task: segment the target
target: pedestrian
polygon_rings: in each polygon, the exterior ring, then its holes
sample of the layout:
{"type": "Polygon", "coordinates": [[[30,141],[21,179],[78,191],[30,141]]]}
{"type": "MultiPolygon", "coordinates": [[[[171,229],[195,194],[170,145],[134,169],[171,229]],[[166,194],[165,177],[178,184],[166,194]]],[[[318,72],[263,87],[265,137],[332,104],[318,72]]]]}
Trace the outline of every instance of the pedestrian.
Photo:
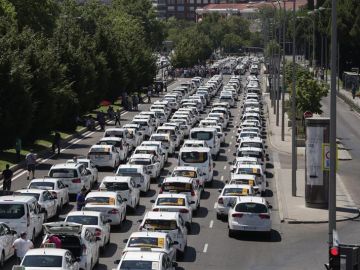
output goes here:
{"type": "Polygon", "coordinates": [[[30,174],[32,177],[33,180],[35,178],[35,174],[36,158],[36,154],[30,152],[26,155],[25,159],[28,173],[27,180],[31,179],[30,178],[30,174]]]}
{"type": "Polygon", "coordinates": [[[4,190],[10,191],[11,189],[11,181],[13,176],[13,172],[10,169],[10,165],[8,164],[6,164],[6,169],[2,171],[3,181],[3,190],[6,191],[4,190]]]}
{"type": "Polygon", "coordinates": [[[116,126],[118,122],[119,126],[122,124],[120,122],[121,114],[119,109],[118,109],[115,114],[115,124],[114,125],[116,126]]]}
{"type": "Polygon", "coordinates": [[[356,87],[354,83],[352,86],[352,91],[351,89],[352,94],[352,98],[355,99],[356,95],[356,87]]]}
{"type": "Polygon", "coordinates": [[[84,186],[77,195],[76,200],[76,205],[77,211],[83,210],[82,209],[85,205],[85,198],[87,194],[87,190],[84,186]]]}
{"type": "Polygon", "coordinates": [[[32,242],[32,241],[27,239],[27,234],[26,232],[22,232],[20,235],[20,237],[14,241],[13,246],[13,247],[15,250],[16,251],[17,263],[20,264],[23,258],[28,250],[33,248],[34,246],[32,242]]]}
{"type": "Polygon", "coordinates": [[[135,110],[139,110],[138,109],[139,100],[138,95],[134,95],[134,104],[135,110]]]}
{"type": "Polygon", "coordinates": [[[60,153],[60,145],[61,137],[59,133],[57,131],[54,136],[52,147],[52,150],[55,155],[55,151],[57,148],[57,155],[61,154],[60,153]]]}
{"type": "Polygon", "coordinates": [[[149,89],[147,93],[148,103],[151,103],[151,99],[152,91],[150,87],[149,88],[149,89]]]}
{"type": "Polygon", "coordinates": [[[139,92],[137,95],[138,96],[139,104],[142,104],[143,102],[142,96],[139,92]]]}
{"type": "Polygon", "coordinates": [[[16,157],[18,162],[20,161],[21,155],[22,142],[20,138],[17,138],[15,143],[16,157]]]}
{"type": "Polygon", "coordinates": [[[167,82],[165,80],[164,85],[164,91],[167,92],[167,82]]]}
{"type": "Polygon", "coordinates": [[[62,247],[62,242],[60,238],[56,235],[52,235],[48,238],[47,243],[52,244],[56,245],[55,246],[55,248],[57,248],[61,249],[62,247]]]}
{"type": "Polygon", "coordinates": [[[132,110],[134,110],[135,112],[136,108],[136,101],[134,93],[131,98],[132,102],[132,110]]]}

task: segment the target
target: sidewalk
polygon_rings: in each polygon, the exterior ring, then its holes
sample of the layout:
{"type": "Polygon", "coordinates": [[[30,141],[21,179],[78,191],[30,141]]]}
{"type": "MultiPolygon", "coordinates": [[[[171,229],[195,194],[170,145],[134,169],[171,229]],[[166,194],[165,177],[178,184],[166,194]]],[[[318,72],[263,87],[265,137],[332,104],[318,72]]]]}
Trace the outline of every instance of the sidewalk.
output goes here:
{"type": "MultiPolygon", "coordinates": [[[[269,134],[269,145],[274,149],[273,153],[274,167],[274,179],[276,186],[278,198],[279,212],[280,218],[282,222],[286,222],[290,224],[303,223],[328,223],[328,209],[323,209],[307,208],[305,205],[305,168],[298,168],[297,173],[297,197],[292,197],[291,174],[291,168],[282,165],[280,160],[280,155],[285,156],[288,161],[291,157],[291,128],[287,127],[288,119],[287,114],[285,114],[285,141],[281,141],[281,120],[279,126],[276,126],[276,117],[273,113],[273,108],[271,108],[270,98],[268,93],[264,94],[265,111],[267,114],[267,118],[269,134]]],[[[359,210],[354,203],[346,189],[339,175],[337,175],[337,196],[336,200],[337,210],[337,221],[341,221],[355,218],[359,216],[359,210]]],[[[305,151],[305,147],[297,147],[298,159],[304,159],[305,151]]],[[[280,113],[282,108],[280,106],[280,113]]]]}

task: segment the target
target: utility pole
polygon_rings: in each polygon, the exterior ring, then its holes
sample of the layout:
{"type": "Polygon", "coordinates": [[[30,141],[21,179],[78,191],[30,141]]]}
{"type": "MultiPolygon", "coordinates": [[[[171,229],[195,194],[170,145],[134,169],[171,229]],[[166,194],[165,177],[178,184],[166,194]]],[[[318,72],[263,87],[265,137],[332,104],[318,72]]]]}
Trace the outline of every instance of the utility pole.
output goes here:
{"type": "Polygon", "coordinates": [[[293,27],[293,51],[292,60],[293,64],[292,85],[292,196],[296,196],[297,186],[296,188],[296,183],[297,161],[297,154],[296,135],[297,131],[296,126],[296,61],[295,57],[296,51],[296,0],[294,0],[293,3],[293,16],[294,20],[293,27]]]}
{"type": "Polygon", "coordinates": [[[279,22],[278,44],[278,53],[276,66],[277,72],[277,79],[276,98],[276,126],[279,126],[279,108],[280,90],[280,72],[281,54],[281,29],[282,31],[281,22],[281,16],[282,12],[281,11],[281,6],[279,2],[279,22]]]}
{"type": "Polygon", "coordinates": [[[336,0],[332,0],[331,17],[331,81],[330,104],[330,163],[329,186],[329,245],[333,246],[333,231],[336,230],[336,163],[337,159],[336,152],[336,79],[337,51],[337,11],[336,0]]]}
{"type": "Polygon", "coordinates": [[[282,90],[282,109],[281,128],[281,140],[284,141],[285,139],[285,90],[286,92],[285,85],[285,68],[286,62],[285,58],[286,52],[285,53],[286,47],[286,8],[285,1],[283,1],[283,26],[283,66],[283,71],[282,90]]]}

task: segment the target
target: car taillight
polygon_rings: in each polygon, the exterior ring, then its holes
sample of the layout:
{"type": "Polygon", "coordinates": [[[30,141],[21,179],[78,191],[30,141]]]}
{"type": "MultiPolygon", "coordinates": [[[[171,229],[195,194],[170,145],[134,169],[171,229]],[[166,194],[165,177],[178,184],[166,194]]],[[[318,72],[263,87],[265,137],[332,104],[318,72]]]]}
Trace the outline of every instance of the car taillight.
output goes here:
{"type": "Polygon", "coordinates": [[[154,208],[152,211],[158,212],[160,210],[158,208],[154,208]]]}
{"type": "Polygon", "coordinates": [[[239,218],[243,216],[243,214],[241,213],[236,213],[232,214],[232,217],[236,217],[239,218]]]}
{"type": "Polygon", "coordinates": [[[189,212],[188,209],[180,209],[180,211],[178,212],[183,213],[188,213],[189,212]]]}
{"type": "Polygon", "coordinates": [[[194,190],[191,190],[191,196],[195,196],[195,194],[194,190]]]}
{"type": "Polygon", "coordinates": [[[73,179],[72,182],[73,183],[81,183],[81,179],[79,178],[75,178],[77,179],[73,179]]]}
{"type": "Polygon", "coordinates": [[[219,198],[218,200],[218,204],[224,204],[223,198],[219,198]]]}
{"type": "Polygon", "coordinates": [[[259,214],[259,217],[262,219],[270,219],[270,216],[267,214],[259,214]]]}
{"type": "Polygon", "coordinates": [[[87,249],[85,244],[83,244],[82,247],[82,254],[85,255],[86,255],[86,253],[87,249]]]}
{"type": "Polygon", "coordinates": [[[113,209],[109,211],[108,214],[117,214],[120,212],[116,209],[113,209]]]}
{"type": "Polygon", "coordinates": [[[102,233],[100,229],[96,228],[95,231],[95,236],[100,237],[102,233]]]}

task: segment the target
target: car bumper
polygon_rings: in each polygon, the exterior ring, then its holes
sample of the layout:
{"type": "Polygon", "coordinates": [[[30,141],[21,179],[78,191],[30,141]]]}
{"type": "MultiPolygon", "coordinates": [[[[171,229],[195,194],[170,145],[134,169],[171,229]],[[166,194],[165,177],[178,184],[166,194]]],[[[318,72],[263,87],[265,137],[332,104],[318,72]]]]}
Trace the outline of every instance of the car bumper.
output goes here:
{"type": "Polygon", "coordinates": [[[216,213],[222,215],[227,216],[229,211],[229,208],[227,207],[225,207],[221,205],[217,204],[216,211],[216,213]]]}
{"type": "Polygon", "coordinates": [[[240,231],[251,231],[266,232],[270,232],[271,230],[271,225],[266,224],[259,226],[261,225],[254,225],[240,224],[236,222],[229,222],[229,227],[231,230],[240,231]]]}

